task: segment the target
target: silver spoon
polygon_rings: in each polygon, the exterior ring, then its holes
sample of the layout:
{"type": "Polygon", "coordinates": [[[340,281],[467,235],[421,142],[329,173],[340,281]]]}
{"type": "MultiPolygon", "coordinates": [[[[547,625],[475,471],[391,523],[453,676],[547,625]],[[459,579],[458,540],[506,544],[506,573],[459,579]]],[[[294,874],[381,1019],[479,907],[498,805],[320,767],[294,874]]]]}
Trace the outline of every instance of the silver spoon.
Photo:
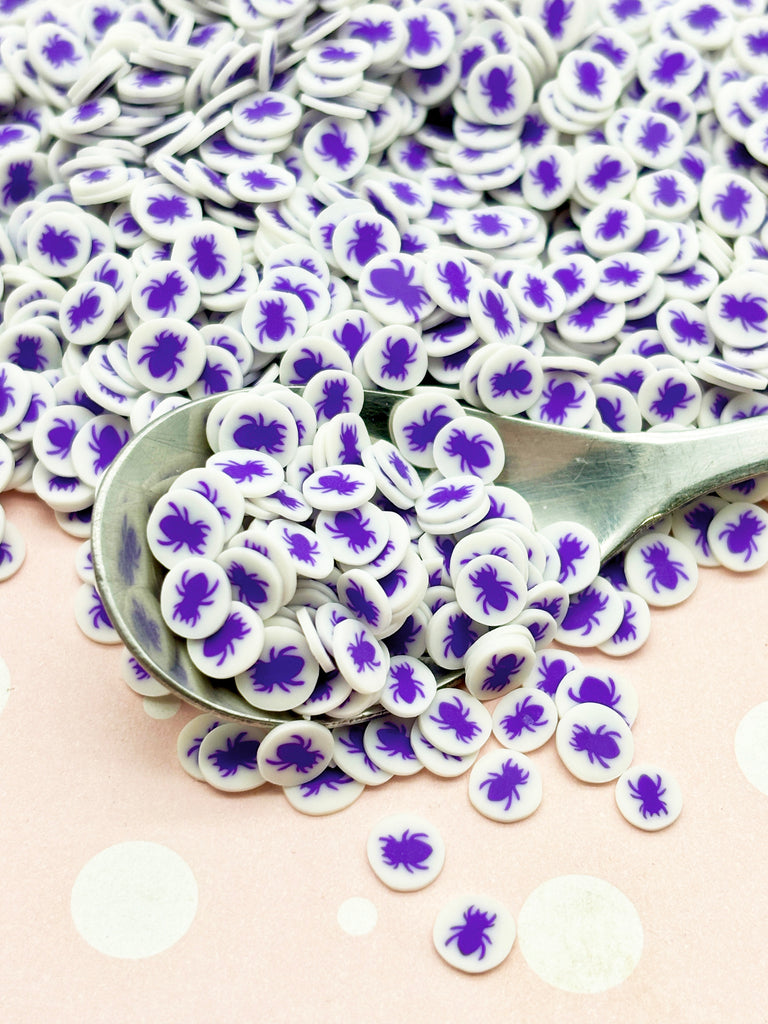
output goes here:
{"type": "MultiPolygon", "coordinates": [[[[537,528],[561,520],[574,520],[588,526],[598,538],[602,560],[608,559],[654,522],[704,493],[768,470],[768,421],[756,419],[705,429],[618,435],[550,426],[467,408],[469,413],[490,421],[502,437],[507,457],[499,482],[513,487],[530,503],[537,528]]],[[[188,403],[152,422],[121,451],[101,480],[93,508],[92,549],[97,586],[110,619],[130,652],[150,674],[190,703],[229,718],[270,727],[294,716],[261,712],[249,705],[233,687],[205,677],[188,658],[185,644],[167,628],[160,612],[159,593],[163,572],[150,553],[146,539],[146,521],[156,501],[183,471],[203,464],[210,453],[205,431],[206,418],[221,395],[188,403]]],[[[401,395],[367,391],[362,414],[372,439],[389,438],[389,417],[401,395]]],[[[351,720],[317,719],[332,727],[370,720],[382,711],[376,706],[351,720]]],[[[440,671],[441,686],[457,679],[462,673],[440,671]]]]}

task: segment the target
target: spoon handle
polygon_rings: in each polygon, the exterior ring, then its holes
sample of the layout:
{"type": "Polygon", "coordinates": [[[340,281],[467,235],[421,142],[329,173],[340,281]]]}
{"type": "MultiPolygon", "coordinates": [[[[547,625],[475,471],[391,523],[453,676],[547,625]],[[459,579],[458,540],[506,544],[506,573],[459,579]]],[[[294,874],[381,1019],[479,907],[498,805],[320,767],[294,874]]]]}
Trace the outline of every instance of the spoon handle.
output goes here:
{"type": "Polygon", "coordinates": [[[624,435],[625,448],[612,444],[614,438],[620,442],[620,435],[611,435],[611,441],[600,454],[598,464],[602,463],[601,486],[608,488],[599,533],[603,558],[607,558],[625,546],[632,537],[655,522],[696,498],[718,488],[768,471],[768,418],[757,417],[737,423],[687,431],[653,432],[632,436],[624,435]]]}
{"type": "MultiPolygon", "coordinates": [[[[664,443],[659,469],[667,474],[667,483],[676,507],[699,495],[718,488],[768,471],[768,418],[759,416],[730,424],[676,433],[674,437],[670,434],[646,435],[652,438],[657,435],[664,443]]],[[[749,493],[745,491],[745,500],[749,500],[749,493]]]]}
{"type": "Polygon", "coordinates": [[[560,520],[575,520],[591,528],[597,537],[603,561],[622,549],[636,534],[694,498],[725,485],[768,471],[768,418],[759,417],[722,426],[692,430],[658,431],[633,434],[615,434],[548,426],[519,419],[493,416],[471,411],[492,421],[503,438],[507,458],[501,481],[518,490],[530,503],[538,527],[560,520]]]}

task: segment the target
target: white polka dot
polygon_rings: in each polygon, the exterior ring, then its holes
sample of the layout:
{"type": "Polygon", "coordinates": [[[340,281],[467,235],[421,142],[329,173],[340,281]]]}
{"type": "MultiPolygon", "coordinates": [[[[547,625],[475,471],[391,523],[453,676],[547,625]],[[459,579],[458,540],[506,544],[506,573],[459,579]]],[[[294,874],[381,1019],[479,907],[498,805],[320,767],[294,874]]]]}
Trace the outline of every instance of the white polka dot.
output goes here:
{"type": "Polygon", "coordinates": [[[532,970],[547,983],[559,989],[579,993],[601,992],[621,983],[629,976],[639,961],[643,944],[642,926],[634,906],[618,889],[601,879],[584,875],[571,875],[549,879],[532,892],[523,905],[518,918],[518,940],[522,953],[532,970]]]}
{"type": "Polygon", "coordinates": [[[195,916],[198,898],[196,881],[188,864],[171,849],[153,842],[132,841],[111,846],[94,856],[79,873],[72,889],[71,911],[75,926],[87,943],[106,955],[128,959],[135,959],[152,956],[170,947],[187,932],[195,916]]]}
{"type": "Polygon", "coordinates": [[[155,719],[167,719],[172,717],[177,714],[181,706],[180,699],[172,695],[165,695],[161,697],[143,697],[143,709],[148,716],[155,719]]]}
{"type": "Polygon", "coordinates": [[[0,657],[0,711],[3,710],[7,702],[11,687],[10,674],[9,670],[5,662],[0,657]]]}
{"type": "Polygon", "coordinates": [[[764,794],[768,794],[768,702],[764,702],[750,709],[737,726],[734,744],[737,763],[749,782],[764,794]]]}
{"type": "Polygon", "coordinates": [[[366,935],[375,927],[378,917],[378,912],[375,906],[370,900],[360,897],[350,897],[339,906],[337,913],[337,920],[342,930],[351,935],[366,935]]]}

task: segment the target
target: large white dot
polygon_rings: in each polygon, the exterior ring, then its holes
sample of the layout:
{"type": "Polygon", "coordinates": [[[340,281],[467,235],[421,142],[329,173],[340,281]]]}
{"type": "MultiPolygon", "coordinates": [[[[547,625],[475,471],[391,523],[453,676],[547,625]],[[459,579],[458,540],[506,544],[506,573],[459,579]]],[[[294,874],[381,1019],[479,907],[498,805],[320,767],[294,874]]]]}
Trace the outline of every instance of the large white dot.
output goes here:
{"type": "Polygon", "coordinates": [[[734,744],[737,763],[749,782],[764,794],[768,794],[768,701],[751,708],[742,719],[736,729],[734,744]]]}
{"type": "Polygon", "coordinates": [[[108,847],[88,861],[76,878],[71,894],[71,911],[75,926],[87,943],[106,955],[129,959],[148,957],[168,949],[187,932],[195,916],[198,899],[197,885],[189,865],[173,850],[154,842],[132,841],[108,847]]]}
{"type": "Polygon", "coordinates": [[[375,927],[378,917],[377,909],[371,901],[362,897],[351,897],[342,902],[337,911],[337,921],[342,930],[351,935],[357,936],[367,934],[375,927]]]}
{"type": "Polygon", "coordinates": [[[577,993],[601,992],[619,984],[629,976],[640,959],[643,943],[642,925],[633,904],[615,887],[601,879],[584,875],[569,875],[550,879],[535,889],[524,903],[518,918],[518,942],[523,955],[533,971],[547,983],[559,989],[577,993]]]}

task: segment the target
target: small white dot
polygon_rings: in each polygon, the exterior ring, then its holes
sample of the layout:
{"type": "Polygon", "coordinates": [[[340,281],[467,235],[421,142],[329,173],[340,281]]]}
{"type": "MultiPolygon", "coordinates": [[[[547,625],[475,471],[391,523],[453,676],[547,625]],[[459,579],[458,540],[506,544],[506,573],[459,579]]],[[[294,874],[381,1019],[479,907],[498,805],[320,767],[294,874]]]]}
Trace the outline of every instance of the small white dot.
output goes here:
{"type": "Polygon", "coordinates": [[[150,717],[156,719],[168,719],[177,714],[181,707],[181,703],[180,699],[172,695],[165,695],[161,697],[143,697],[143,710],[150,717]]]}
{"type": "Polygon", "coordinates": [[[631,974],[640,959],[643,943],[642,925],[633,904],[616,888],[602,879],[584,875],[571,875],[551,879],[536,888],[525,901],[518,918],[518,939],[521,951],[531,969],[544,981],[556,988],[575,993],[600,993],[619,984],[631,974]]]}
{"type": "Polygon", "coordinates": [[[768,795],[768,701],[751,708],[741,720],[736,730],[734,743],[736,759],[739,767],[749,782],[761,792],[768,795]]]}
{"type": "Polygon", "coordinates": [[[10,672],[5,662],[0,657],[0,711],[3,710],[7,702],[11,687],[10,672]]]}
{"type": "Polygon", "coordinates": [[[190,868],[184,860],[171,849],[153,842],[131,841],[108,847],[89,860],[77,876],[71,893],[71,911],[75,927],[87,943],[106,955],[128,959],[148,958],[169,948],[186,933],[195,917],[198,899],[197,884],[190,868]]]}
{"type": "Polygon", "coordinates": [[[337,920],[342,930],[351,935],[366,935],[375,927],[378,917],[378,912],[375,906],[370,900],[360,897],[350,897],[339,906],[337,913],[337,920]]]}

